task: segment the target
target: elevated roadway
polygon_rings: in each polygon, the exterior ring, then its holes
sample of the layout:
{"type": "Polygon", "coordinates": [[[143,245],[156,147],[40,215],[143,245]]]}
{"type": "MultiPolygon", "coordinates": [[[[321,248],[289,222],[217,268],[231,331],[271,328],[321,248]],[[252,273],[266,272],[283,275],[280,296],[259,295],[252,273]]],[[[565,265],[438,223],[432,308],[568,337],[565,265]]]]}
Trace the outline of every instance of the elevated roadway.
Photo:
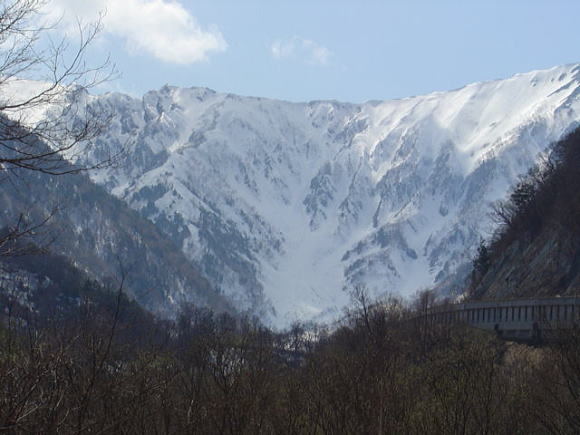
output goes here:
{"type": "Polygon", "coordinates": [[[551,297],[545,298],[479,301],[443,305],[430,309],[427,314],[420,316],[424,321],[442,324],[465,323],[481,329],[494,331],[500,336],[507,339],[518,339],[522,340],[539,339],[546,336],[550,331],[575,327],[580,324],[580,298],[574,297],[551,297]]]}

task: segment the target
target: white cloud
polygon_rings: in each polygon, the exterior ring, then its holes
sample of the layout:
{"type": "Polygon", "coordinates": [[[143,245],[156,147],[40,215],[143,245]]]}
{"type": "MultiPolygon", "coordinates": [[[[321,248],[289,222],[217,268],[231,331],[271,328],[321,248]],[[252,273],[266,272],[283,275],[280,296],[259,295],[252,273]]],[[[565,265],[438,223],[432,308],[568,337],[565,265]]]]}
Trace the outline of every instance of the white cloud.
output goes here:
{"type": "Polygon", "coordinates": [[[145,52],[165,62],[181,64],[189,64],[207,59],[210,53],[221,52],[227,48],[227,44],[217,28],[203,29],[194,17],[179,2],[172,0],[51,0],[46,9],[49,16],[54,17],[62,16],[66,25],[74,25],[79,19],[85,22],[94,21],[103,10],[105,14],[102,22],[104,34],[114,35],[124,40],[127,49],[136,53],[145,52]]]}
{"type": "Polygon", "coordinates": [[[327,65],[332,54],[330,50],[314,41],[296,36],[287,40],[277,40],[272,43],[270,49],[272,56],[276,59],[280,59],[301,60],[311,64],[320,65],[327,65]]]}

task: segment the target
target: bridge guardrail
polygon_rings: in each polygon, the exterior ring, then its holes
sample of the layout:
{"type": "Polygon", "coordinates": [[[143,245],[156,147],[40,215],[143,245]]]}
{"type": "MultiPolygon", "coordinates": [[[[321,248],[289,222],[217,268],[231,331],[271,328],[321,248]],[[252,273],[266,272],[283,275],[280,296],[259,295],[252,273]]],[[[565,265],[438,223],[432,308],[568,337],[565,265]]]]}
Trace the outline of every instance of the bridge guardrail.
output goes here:
{"type": "Polygon", "coordinates": [[[506,338],[526,339],[540,337],[542,331],[569,328],[580,323],[580,298],[574,297],[552,297],[548,298],[518,299],[491,301],[475,301],[443,305],[432,308],[419,317],[427,321],[440,324],[466,323],[480,329],[491,330],[506,338]]]}

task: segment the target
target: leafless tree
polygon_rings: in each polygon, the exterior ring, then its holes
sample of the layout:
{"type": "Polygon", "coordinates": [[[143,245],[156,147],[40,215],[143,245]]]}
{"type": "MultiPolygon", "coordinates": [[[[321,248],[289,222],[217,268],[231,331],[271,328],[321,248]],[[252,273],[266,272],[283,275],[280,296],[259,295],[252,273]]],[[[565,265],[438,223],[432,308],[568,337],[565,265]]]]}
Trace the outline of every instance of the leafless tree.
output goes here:
{"type": "MultiPolygon", "coordinates": [[[[53,175],[61,175],[101,167],[109,164],[116,159],[104,150],[105,159],[89,166],[79,162],[86,147],[105,129],[111,115],[86,103],[88,90],[112,78],[116,73],[108,58],[94,67],[86,62],[87,51],[100,29],[102,20],[86,25],[78,22],[78,43],[74,47],[65,37],[56,40],[52,38],[57,23],[42,24],[44,17],[42,11],[48,0],[0,0],[0,181],[6,182],[8,178],[18,177],[21,170],[53,175]]],[[[15,240],[35,233],[50,216],[42,217],[39,221],[29,220],[21,216],[15,224],[0,234],[0,255],[12,253],[5,247],[15,240]]]]}
{"type": "Polygon", "coordinates": [[[57,42],[51,42],[51,27],[38,24],[46,0],[2,0],[0,4],[0,126],[0,146],[3,150],[0,160],[0,166],[4,171],[13,168],[20,168],[54,174],[76,172],[87,168],[68,164],[63,161],[63,154],[71,157],[79,152],[79,148],[100,134],[108,121],[104,113],[95,113],[82,101],[83,93],[111,78],[115,72],[108,59],[96,66],[89,66],[85,59],[87,50],[100,30],[100,21],[88,25],[78,24],[79,42],[74,48],[64,38],[57,42]],[[20,86],[24,80],[34,80],[34,84],[28,84],[23,91],[20,86]],[[48,115],[39,119],[39,111],[48,115]],[[47,49],[40,47],[48,43],[47,49]]]}

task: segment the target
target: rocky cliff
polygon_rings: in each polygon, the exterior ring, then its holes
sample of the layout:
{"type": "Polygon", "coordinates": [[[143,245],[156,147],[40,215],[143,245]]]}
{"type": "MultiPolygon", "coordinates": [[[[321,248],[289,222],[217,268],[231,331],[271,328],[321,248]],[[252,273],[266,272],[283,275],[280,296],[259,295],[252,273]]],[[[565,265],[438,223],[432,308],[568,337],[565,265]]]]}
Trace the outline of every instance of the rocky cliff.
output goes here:
{"type": "Polygon", "coordinates": [[[578,129],[552,146],[547,164],[541,165],[530,176],[522,177],[507,199],[499,205],[503,216],[495,237],[491,239],[485,253],[487,265],[483,274],[474,273],[471,291],[472,297],[479,299],[491,299],[563,295],[580,296],[580,189],[580,129],[578,129]]]}

